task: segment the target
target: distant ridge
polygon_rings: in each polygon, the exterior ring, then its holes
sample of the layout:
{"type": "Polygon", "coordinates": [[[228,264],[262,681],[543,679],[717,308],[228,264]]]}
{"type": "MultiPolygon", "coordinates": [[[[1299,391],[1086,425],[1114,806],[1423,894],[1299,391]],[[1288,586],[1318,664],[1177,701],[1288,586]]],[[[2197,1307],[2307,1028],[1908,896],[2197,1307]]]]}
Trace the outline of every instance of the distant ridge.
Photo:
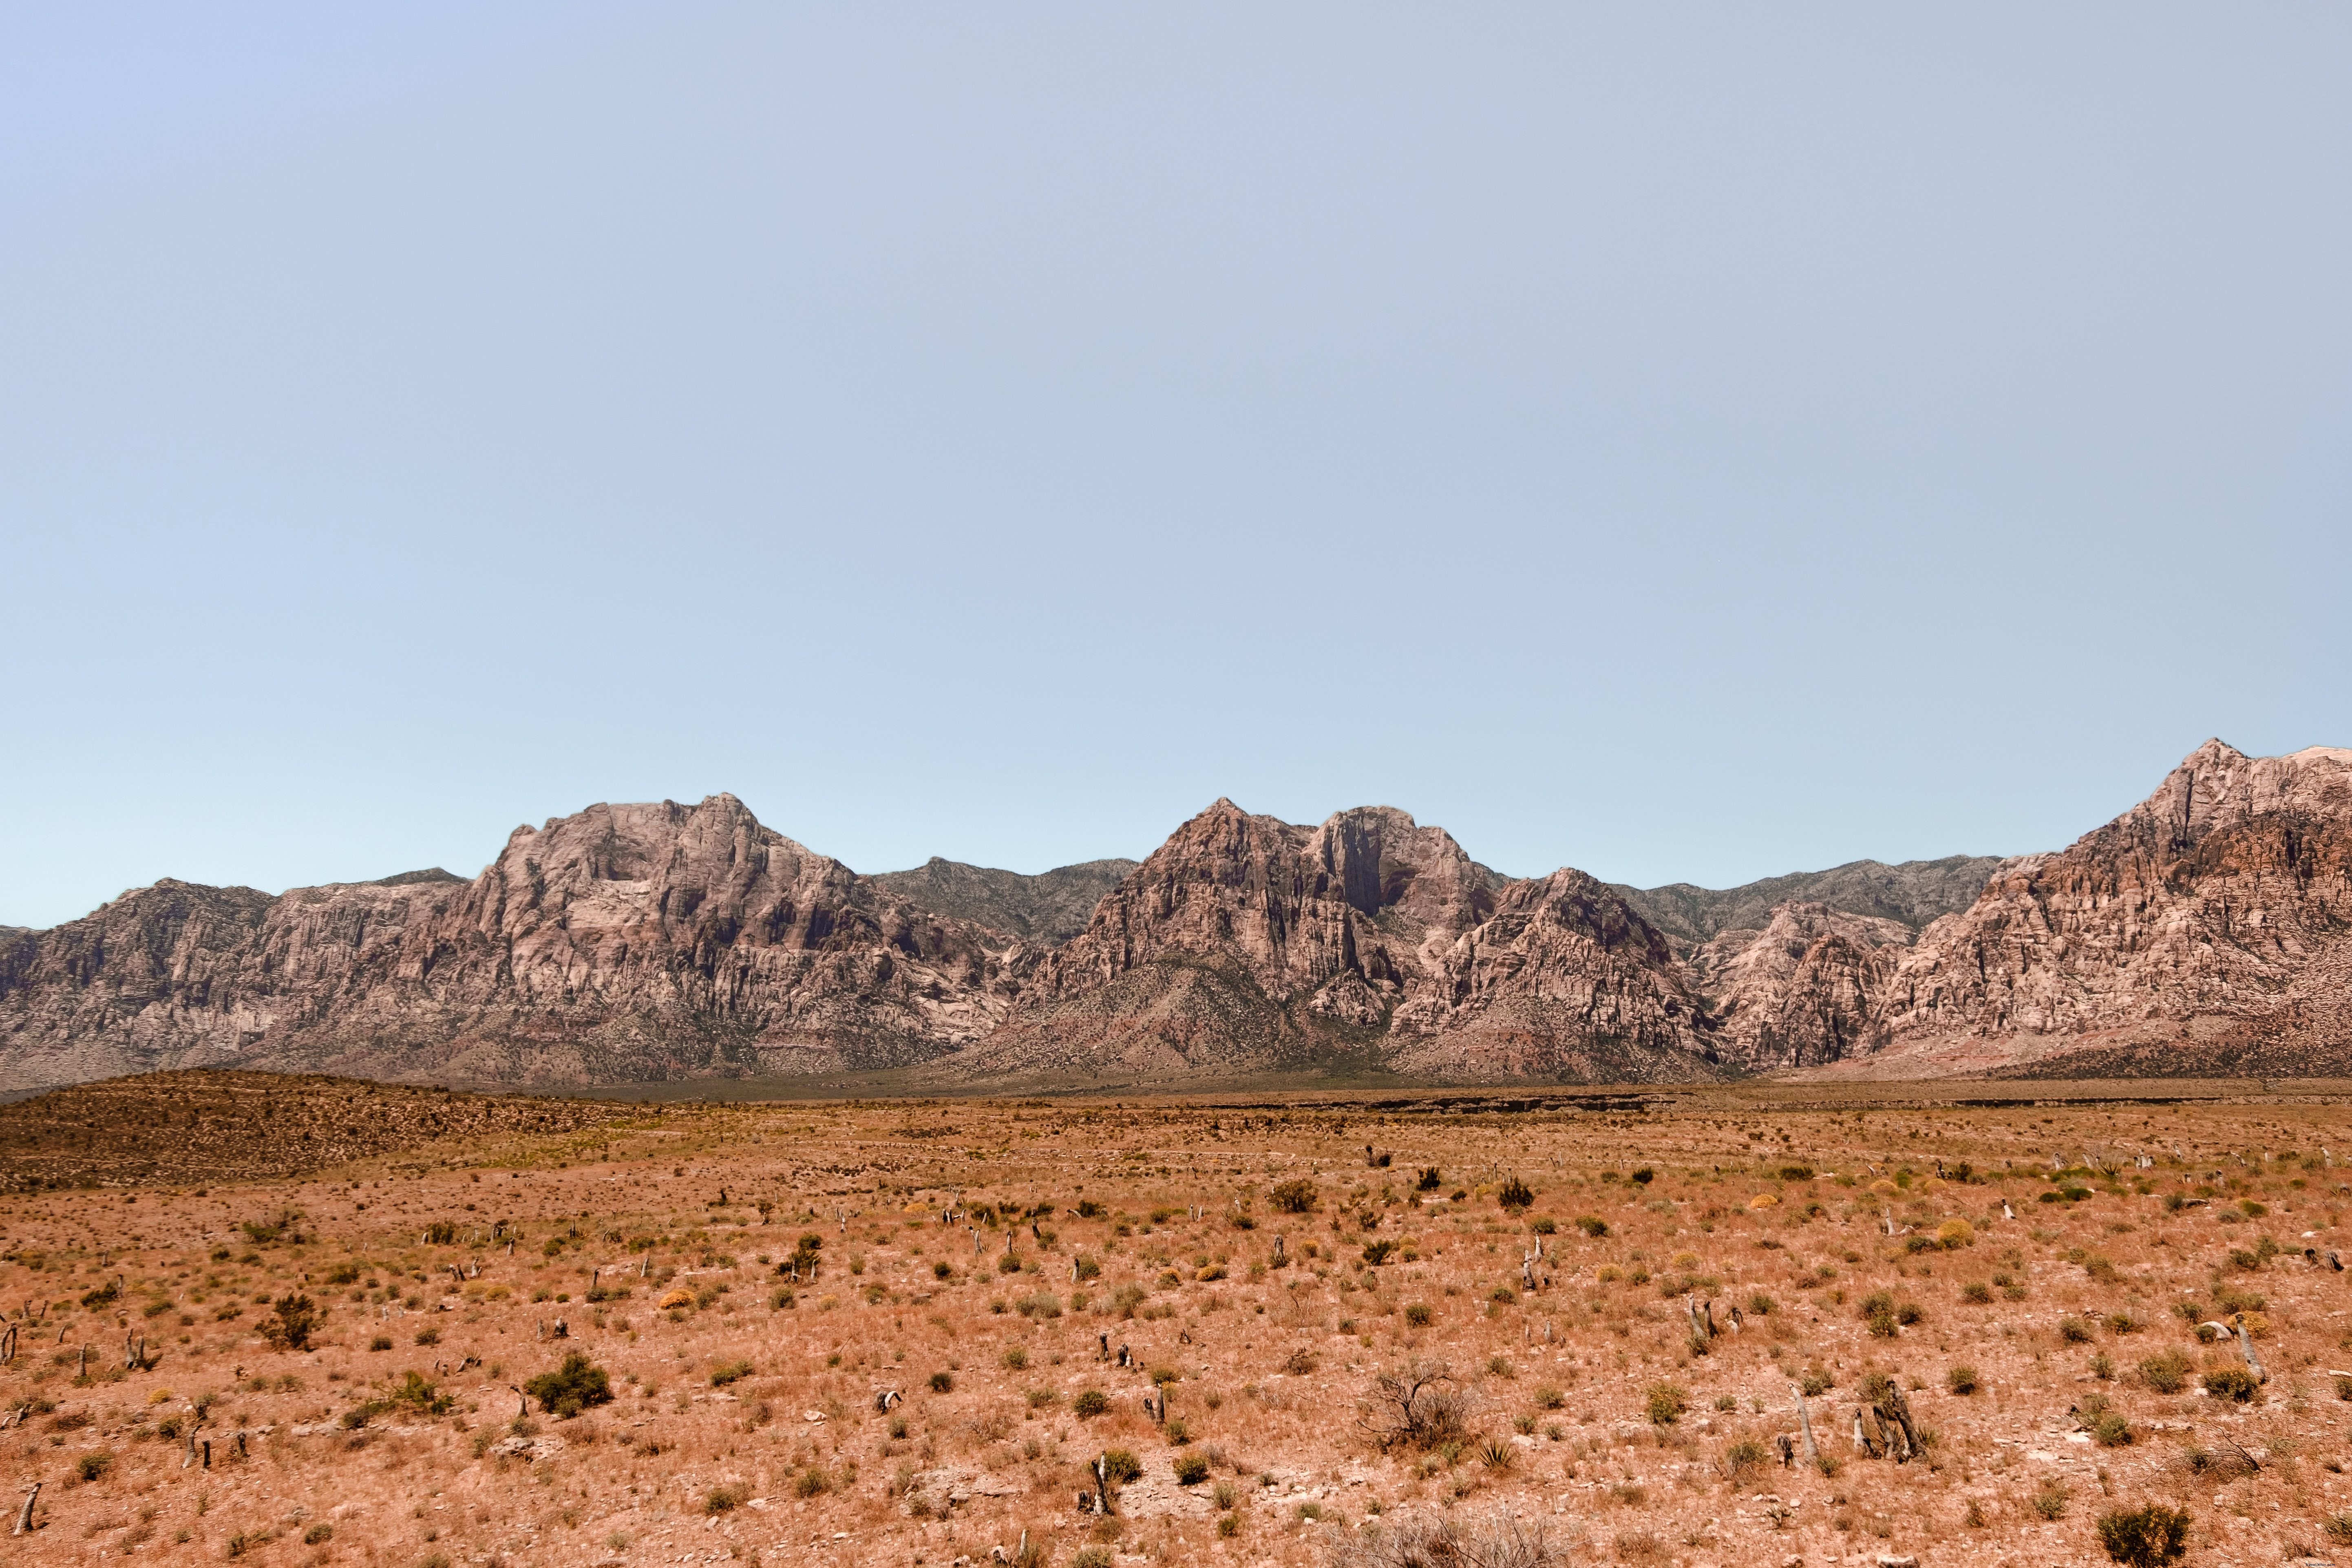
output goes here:
{"type": "Polygon", "coordinates": [[[2007,859],[1998,857],[1954,856],[1890,864],[1864,858],[1822,871],[1791,873],[1717,891],[1682,883],[1644,889],[1619,884],[1612,888],[1657,929],[1686,943],[1703,943],[1729,930],[1759,929],[1769,923],[1774,908],[1790,901],[1823,903],[1853,914],[1894,921],[1916,934],[1937,918],[1968,909],[2007,859]]]}
{"type": "Polygon", "coordinates": [[[1045,946],[1057,946],[1082,932],[1098,901],[1140,864],[1126,858],[1099,859],[1029,875],[953,861],[934,856],[920,868],[870,876],[868,881],[928,910],[1015,934],[1045,946]]]}

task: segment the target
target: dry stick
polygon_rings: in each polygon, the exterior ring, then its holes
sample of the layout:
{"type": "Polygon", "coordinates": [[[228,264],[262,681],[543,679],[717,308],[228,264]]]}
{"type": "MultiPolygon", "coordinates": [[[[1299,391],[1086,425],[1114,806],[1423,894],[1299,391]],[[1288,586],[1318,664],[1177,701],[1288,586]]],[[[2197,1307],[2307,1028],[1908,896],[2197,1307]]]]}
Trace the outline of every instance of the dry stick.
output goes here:
{"type": "Polygon", "coordinates": [[[2237,1337],[2242,1354],[2249,1369],[2255,1376],[2258,1384],[2267,1384],[2269,1375],[2254,1351],[2242,1313],[2235,1315],[2237,1337]]]}
{"type": "Polygon", "coordinates": [[[32,1530],[35,1507],[43,1483],[36,1480],[27,1492],[17,1517],[12,1534],[21,1536],[32,1530]]]}
{"type": "Polygon", "coordinates": [[[1791,1383],[1791,1394],[1800,1420],[1802,1436],[1804,1455],[1809,1464],[1817,1464],[1819,1456],[1810,1422],[1809,1415],[1801,1389],[1791,1383]]]}

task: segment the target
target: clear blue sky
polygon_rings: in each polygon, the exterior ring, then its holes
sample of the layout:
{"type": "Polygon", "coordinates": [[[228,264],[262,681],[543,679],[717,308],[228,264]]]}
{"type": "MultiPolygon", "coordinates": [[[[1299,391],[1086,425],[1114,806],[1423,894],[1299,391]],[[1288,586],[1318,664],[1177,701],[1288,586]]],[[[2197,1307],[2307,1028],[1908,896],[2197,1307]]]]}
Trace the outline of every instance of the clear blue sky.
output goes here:
{"type": "Polygon", "coordinates": [[[9,678],[0,729],[0,922],[52,924],[161,875],[276,888],[441,864],[470,875],[514,827],[599,801],[739,794],[772,826],[869,871],[948,856],[1024,869],[1149,848],[1218,795],[1299,821],[1379,801],[1441,824],[1501,869],[1720,884],[1844,860],[2056,847],[2134,802],[2210,733],[2260,752],[2352,739],[2352,10],[2340,5],[12,5],[0,9],[0,584],[9,678]]]}

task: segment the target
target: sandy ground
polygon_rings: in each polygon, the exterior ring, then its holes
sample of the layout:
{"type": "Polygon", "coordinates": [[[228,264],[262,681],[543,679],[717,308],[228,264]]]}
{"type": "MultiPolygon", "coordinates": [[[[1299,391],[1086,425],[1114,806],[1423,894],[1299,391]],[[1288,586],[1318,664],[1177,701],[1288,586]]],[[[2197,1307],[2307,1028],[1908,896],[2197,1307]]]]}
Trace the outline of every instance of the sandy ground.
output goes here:
{"type": "Polygon", "coordinates": [[[2340,1104],[2032,1105],[1981,1109],[1418,1115],[1178,1108],[1139,1102],[678,1108],[611,1129],[370,1161],[299,1181],[46,1192],[5,1200],[0,1451],[16,1499],[42,1483],[19,1562],[143,1558],[379,1563],[983,1563],[1027,1551],[1030,1563],[1327,1563],[1437,1517],[1479,1531],[1511,1515],[1577,1560],[1695,1564],[2095,1563],[2102,1513],[2159,1500],[2192,1512],[2188,1562],[2250,1564],[2352,1552],[2350,1275],[2331,1268],[2352,1145],[2340,1104]],[[1433,1442],[1381,1440],[1380,1374],[1415,1367],[1447,1373],[1463,1424],[1433,1442]],[[1874,1371],[1904,1389],[1923,1450],[1906,1464],[1857,1450],[1853,1416],[1874,1371]],[[568,1416],[523,1391],[574,1352],[604,1373],[611,1398],[568,1416]],[[2269,1378],[2247,1403],[2202,1392],[2202,1374],[2240,1368],[2239,1315],[2269,1378]],[[1107,1516],[1080,1508],[1105,1453],[1134,1459],[1107,1516]],[[1781,1464],[1801,1382],[1822,1463],[1781,1464]],[[304,1348],[272,1345],[289,1294],[320,1312],[304,1348]],[[1304,1181],[1313,1211],[1283,1212],[1276,1189],[1304,1181]],[[1695,1333],[1687,1303],[1711,1303],[1717,1333],[1695,1333]]]}

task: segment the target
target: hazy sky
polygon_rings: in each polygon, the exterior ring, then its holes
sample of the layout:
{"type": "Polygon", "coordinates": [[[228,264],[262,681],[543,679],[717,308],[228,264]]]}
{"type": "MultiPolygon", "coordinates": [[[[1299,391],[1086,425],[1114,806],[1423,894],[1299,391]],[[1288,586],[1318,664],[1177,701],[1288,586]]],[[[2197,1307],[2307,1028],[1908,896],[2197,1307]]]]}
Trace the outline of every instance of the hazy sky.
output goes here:
{"type": "Polygon", "coordinates": [[[1502,869],[1721,884],[1851,859],[2054,848],[2137,801],[2209,734],[2258,752],[2352,741],[2352,8],[2154,5],[601,5],[0,6],[0,595],[10,677],[0,734],[0,922],[51,924],[160,876],[277,888],[488,861],[513,826],[604,801],[737,794],[774,827],[867,871],[946,856],[1025,869],[1150,847],[1218,795],[1298,821],[1374,801],[1404,806],[1502,869]]]}

